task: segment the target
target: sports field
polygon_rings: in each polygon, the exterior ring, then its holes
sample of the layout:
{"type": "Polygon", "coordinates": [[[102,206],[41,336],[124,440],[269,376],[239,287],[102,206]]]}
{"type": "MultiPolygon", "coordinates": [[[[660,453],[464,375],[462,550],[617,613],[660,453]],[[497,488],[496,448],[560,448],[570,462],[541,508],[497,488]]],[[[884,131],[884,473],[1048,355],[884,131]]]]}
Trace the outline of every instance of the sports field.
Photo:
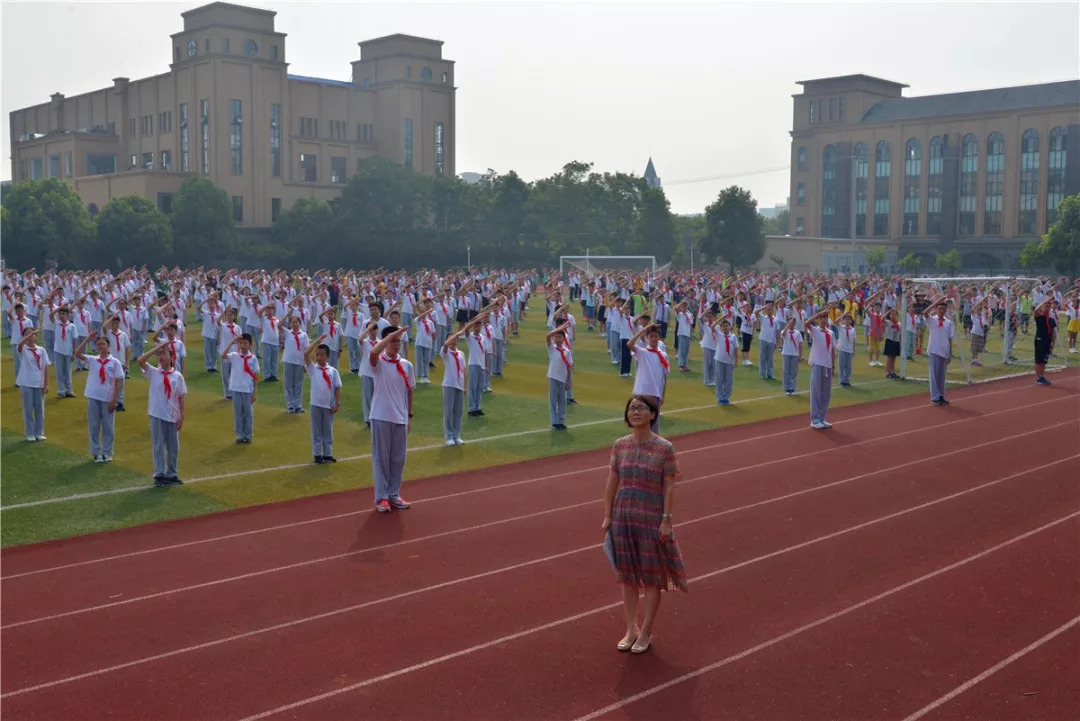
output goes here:
{"type": "MultiPolygon", "coordinates": [[[[46,442],[27,443],[23,434],[19,394],[13,383],[11,350],[5,343],[2,365],[2,544],[6,546],[66,537],[271,502],[368,487],[371,483],[368,433],[362,421],[359,378],[344,373],[343,405],[335,426],[335,454],[341,463],[315,466],[311,461],[308,416],[286,414],[281,383],[261,383],[255,411],[255,440],[251,446],[234,445],[231,403],[223,399],[220,376],[204,373],[199,325],[188,326],[188,413],[181,436],[180,473],[186,484],[178,488],[152,488],[146,385],[134,364],[126,389],[126,413],[118,413],[115,462],[95,465],[89,454],[84,399],[46,399],[46,442]]],[[[484,395],[485,417],[464,419],[465,446],[445,448],[441,427],[441,367],[432,370],[432,384],[418,386],[406,479],[484,468],[609,446],[624,431],[621,416],[633,379],[620,379],[611,364],[602,337],[581,327],[575,349],[574,405],[568,412],[569,432],[553,433],[548,422],[544,315],[541,297],[536,295],[519,338],[512,339],[504,378],[493,378],[493,393],[484,395]]],[[[808,413],[808,395],[784,396],[779,381],[761,380],[756,367],[737,367],[732,406],[716,407],[713,391],[702,386],[701,350],[695,346],[691,355],[692,372],[671,374],[661,431],[666,437],[808,413]]],[[[834,408],[925,391],[925,383],[886,381],[882,369],[868,367],[862,342],[857,348],[852,389],[833,388],[834,408]]],[[[1024,370],[1000,367],[999,338],[992,332],[984,368],[975,369],[974,378],[987,378],[1024,370]]],[[[925,376],[925,363],[918,356],[908,369],[909,374],[925,376]]],[[[805,365],[800,372],[799,389],[808,388],[809,372],[805,365]]],[[[75,374],[75,391],[81,395],[85,375],[75,374]]],[[[591,481],[599,494],[603,481],[600,473],[591,481]]],[[[756,339],[750,358],[757,359],[756,339]]]]}

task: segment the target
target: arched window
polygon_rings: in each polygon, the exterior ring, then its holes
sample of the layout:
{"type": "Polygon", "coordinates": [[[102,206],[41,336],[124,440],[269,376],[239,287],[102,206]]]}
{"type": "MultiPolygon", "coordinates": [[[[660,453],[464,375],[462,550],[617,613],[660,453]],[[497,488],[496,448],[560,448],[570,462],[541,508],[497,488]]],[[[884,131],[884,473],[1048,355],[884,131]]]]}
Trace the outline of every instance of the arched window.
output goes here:
{"type": "Polygon", "coordinates": [[[797,171],[804,171],[806,168],[807,155],[805,147],[799,147],[797,150],[797,171]]]}
{"type": "Polygon", "coordinates": [[[973,134],[968,134],[963,137],[961,145],[961,154],[958,234],[967,236],[974,235],[976,231],[976,217],[978,202],[977,194],[978,184],[979,144],[978,138],[973,134]]]}
{"type": "Polygon", "coordinates": [[[921,144],[916,138],[910,138],[907,142],[905,148],[905,179],[903,228],[902,233],[906,236],[917,236],[919,232],[920,198],[921,166],[921,144]]]}
{"type": "Polygon", "coordinates": [[[1058,206],[1065,196],[1065,182],[1067,162],[1067,155],[1068,129],[1063,126],[1052,128],[1049,138],[1048,172],[1047,181],[1047,231],[1057,218],[1057,210],[1058,206]]]}
{"type": "Polygon", "coordinates": [[[821,231],[822,237],[838,237],[836,210],[836,191],[837,161],[835,145],[827,145],[824,149],[822,159],[822,208],[821,231]]]}
{"type": "Polygon", "coordinates": [[[999,132],[995,131],[988,136],[986,148],[986,175],[984,205],[984,220],[983,231],[984,235],[1000,236],[1002,232],[1003,183],[1004,177],[1004,136],[999,132]]]}
{"type": "Polygon", "coordinates": [[[928,150],[928,186],[926,231],[928,236],[939,236],[941,232],[942,201],[944,182],[943,162],[945,145],[943,136],[935,136],[930,139],[928,150]]]}
{"type": "Polygon", "coordinates": [[[1039,136],[1037,131],[1033,129],[1027,129],[1023,134],[1021,141],[1021,159],[1018,234],[1023,235],[1034,235],[1037,231],[1036,227],[1038,206],[1039,144],[1039,136]]]}
{"type": "Polygon", "coordinates": [[[429,67],[425,66],[421,68],[420,74],[421,80],[426,82],[430,82],[432,78],[432,71],[429,67]]]}
{"type": "Polygon", "coordinates": [[[888,235],[888,229],[890,205],[891,147],[887,141],[879,141],[876,146],[875,153],[874,213],[873,234],[877,236],[888,235]]]}
{"type": "Polygon", "coordinates": [[[854,153],[856,157],[856,234],[866,236],[868,175],[868,149],[865,143],[860,142],[855,145],[854,153]]]}

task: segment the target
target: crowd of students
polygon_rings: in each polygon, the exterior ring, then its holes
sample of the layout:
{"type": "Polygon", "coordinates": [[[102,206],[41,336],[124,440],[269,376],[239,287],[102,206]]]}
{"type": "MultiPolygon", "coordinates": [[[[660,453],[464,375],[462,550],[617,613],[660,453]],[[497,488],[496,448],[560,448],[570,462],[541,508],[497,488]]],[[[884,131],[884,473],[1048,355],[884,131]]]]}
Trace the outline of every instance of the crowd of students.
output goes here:
{"type": "Polygon", "coordinates": [[[444,440],[447,446],[462,445],[462,415],[484,416],[483,398],[504,369],[509,339],[516,336],[534,290],[544,287],[550,423],[554,431],[566,430],[567,405],[573,405],[573,354],[581,326],[598,333],[620,377],[633,378],[633,391],[662,408],[672,364],[665,341],[674,329],[675,368],[686,374],[699,353],[703,380],[721,406],[730,404],[738,366],[756,366],[762,380],[779,380],[786,395],[795,395],[802,365],[809,364],[811,427],[826,430],[834,375],[841,387],[851,386],[856,348],[865,343],[867,366],[884,368],[886,379],[897,379],[897,357],[923,355],[928,359],[932,403],[945,406],[945,374],[954,354],[957,322],[970,342],[970,363],[978,367],[988,332],[1010,330],[1010,344],[1034,327],[1036,380],[1048,386],[1044,367],[1054,350],[1059,312],[1066,313],[1069,353],[1075,353],[1080,323],[1079,284],[1063,280],[1023,281],[1007,289],[999,283],[939,284],[935,298],[918,292],[905,297],[901,278],[805,275],[700,273],[659,276],[646,272],[557,273],[507,270],[437,273],[327,271],[305,272],[139,270],[41,273],[8,269],[3,286],[4,334],[12,339],[16,384],[20,389],[27,442],[45,441],[44,404],[52,375],[59,399],[74,398],[73,373],[85,372],[90,453],[96,463],[113,459],[115,413],[122,412],[132,361],[147,378],[155,486],[178,485],[178,437],[185,420],[186,377],[194,372],[186,349],[187,319],[194,313],[202,340],[204,372],[221,376],[223,397],[232,403],[236,444],[254,442],[254,409],[261,383],[283,382],[286,413],[310,413],[313,462],[334,463],[333,423],[341,403],[342,371],[359,377],[363,420],[371,430],[375,503],[379,511],[409,507],[400,492],[416,384],[430,384],[432,369],[442,366],[444,440]],[[303,378],[311,379],[307,409],[302,400],[303,378]],[[779,379],[773,362],[780,351],[779,379]]]}

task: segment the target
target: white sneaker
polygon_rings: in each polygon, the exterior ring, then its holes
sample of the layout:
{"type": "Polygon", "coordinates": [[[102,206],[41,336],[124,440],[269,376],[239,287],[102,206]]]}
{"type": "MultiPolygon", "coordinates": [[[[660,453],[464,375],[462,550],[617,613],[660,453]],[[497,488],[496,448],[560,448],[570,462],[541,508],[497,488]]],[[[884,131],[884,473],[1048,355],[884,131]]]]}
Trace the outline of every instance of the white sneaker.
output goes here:
{"type": "Polygon", "coordinates": [[[821,430],[819,429],[824,429],[824,427],[820,422],[816,421],[815,421],[810,424],[810,428],[821,430]]]}
{"type": "Polygon", "coordinates": [[[96,463],[103,463],[104,461],[104,457],[102,456],[94,456],[93,462],[96,463]]]}
{"type": "Polygon", "coordinates": [[[35,436],[37,441],[44,441],[46,440],[46,436],[42,435],[35,436]]]}
{"type": "Polygon", "coordinates": [[[113,461],[113,457],[108,455],[107,455],[103,457],[103,462],[107,463],[113,461]]]}
{"type": "Polygon", "coordinates": [[[464,445],[466,442],[463,440],[459,438],[457,439],[455,439],[455,444],[458,445],[464,445]]]}
{"type": "Polygon", "coordinates": [[[819,424],[822,429],[827,429],[832,427],[832,424],[826,421],[821,421],[819,424]]]}
{"type": "Polygon", "coordinates": [[[1076,353],[1079,351],[1074,347],[1069,349],[1069,353],[1076,353]]]}
{"type": "Polygon", "coordinates": [[[31,435],[29,435],[25,437],[28,442],[34,442],[37,440],[35,436],[31,435]]]}
{"type": "Polygon", "coordinates": [[[445,444],[447,447],[451,447],[455,445],[455,441],[453,439],[450,439],[446,440],[445,444]]]}

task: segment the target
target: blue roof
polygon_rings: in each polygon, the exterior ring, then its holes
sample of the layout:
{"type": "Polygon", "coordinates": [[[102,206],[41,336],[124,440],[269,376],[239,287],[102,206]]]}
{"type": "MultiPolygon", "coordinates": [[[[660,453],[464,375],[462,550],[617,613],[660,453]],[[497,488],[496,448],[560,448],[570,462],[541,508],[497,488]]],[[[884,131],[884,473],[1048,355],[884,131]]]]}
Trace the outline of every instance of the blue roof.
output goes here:
{"type": "Polygon", "coordinates": [[[344,81],[307,76],[289,74],[287,77],[288,80],[292,80],[300,82],[317,83],[343,87],[356,87],[354,83],[348,81],[344,81]]]}
{"type": "Polygon", "coordinates": [[[861,119],[862,123],[883,123],[926,118],[1045,108],[1077,108],[1080,104],[1080,80],[1014,87],[905,98],[893,98],[880,101],[871,107],[861,119]]]}

